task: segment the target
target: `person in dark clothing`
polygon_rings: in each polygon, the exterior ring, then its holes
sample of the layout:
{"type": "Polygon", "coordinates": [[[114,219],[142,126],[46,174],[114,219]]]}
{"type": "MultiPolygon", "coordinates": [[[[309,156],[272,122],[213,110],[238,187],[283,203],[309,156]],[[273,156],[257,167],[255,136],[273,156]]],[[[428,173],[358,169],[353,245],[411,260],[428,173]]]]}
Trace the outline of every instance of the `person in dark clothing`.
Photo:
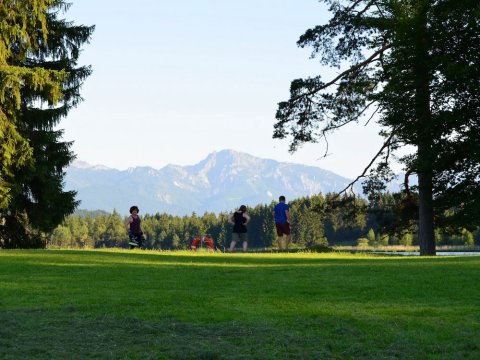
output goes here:
{"type": "Polygon", "coordinates": [[[143,248],[144,247],[143,243],[145,240],[143,233],[141,229],[141,219],[139,215],[138,216],[139,208],[136,206],[130,206],[130,215],[127,219],[125,223],[126,228],[128,232],[130,249],[137,247],[143,248]]]}
{"type": "Polygon", "coordinates": [[[232,253],[238,240],[243,242],[243,251],[246,252],[248,243],[247,234],[247,225],[250,220],[249,216],[246,212],[247,209],[245,205],[241,205],[240,208],[229,216],[229,223],[233,225],[232,239],[229,250],[232,253]]]}

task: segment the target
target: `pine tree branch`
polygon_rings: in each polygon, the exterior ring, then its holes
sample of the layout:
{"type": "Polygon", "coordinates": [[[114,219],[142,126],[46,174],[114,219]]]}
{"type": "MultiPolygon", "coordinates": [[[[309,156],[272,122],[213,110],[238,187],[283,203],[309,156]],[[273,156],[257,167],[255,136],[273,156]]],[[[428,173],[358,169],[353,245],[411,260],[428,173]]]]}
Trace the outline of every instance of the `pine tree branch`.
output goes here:
{"type": "MultiPolygon", "coordinates": [[[[357,115],[344,122],[340,124],[335,125],[331,124],[322,131],[322,135],[325,136],[324,134],[329,131],[337,129],[343,127],[343,126],[355,121],[359,119],[359,118],[369,107],[375,103],[375,101],[373,101],[365,105],[365,106],[357,115]]],[[[377,108],[369,119],[365,125],[369,124],[368,123],[378,110],[378,108],[377,108]]]]}
{"type": "Polygon", "coordinates": [[[290,98],[290,102],[294,102],[303,97],[308,97],[314,95],[320,91],[325,89],[333,85],[339,80],[349,74],[357,72],[362,68],[371,63],[378,55],[383,54],[383,52],[391,47],[391,45],[384,45],[383,47],[375,52],[367,59],[362,62],[357,64],[346,70],[329,82],[317,88],[312,90],[307,93],[299,95],[291,99],[290,98]]]}

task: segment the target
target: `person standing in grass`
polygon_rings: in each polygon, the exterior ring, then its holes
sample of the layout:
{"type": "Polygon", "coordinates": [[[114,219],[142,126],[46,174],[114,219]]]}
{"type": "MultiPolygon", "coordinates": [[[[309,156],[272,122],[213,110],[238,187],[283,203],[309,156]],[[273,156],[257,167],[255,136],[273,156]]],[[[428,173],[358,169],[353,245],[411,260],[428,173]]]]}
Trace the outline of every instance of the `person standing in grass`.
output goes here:
{"type": "Polygon", "coordinates": [[[239,209],[230,215],[228,219],[229,223],[233,225],[232,239],[229,250],[232,253],[236,245],[237,241],[242,241],[243,253],[247,251],[248,242],[247,235],[247,225],[250,220],[250,218],[246,211],[247,211],[246,205],[241,205],[239,209]]]}
{"type": "Polygon", "coordinates": [[[145,241],[141,227],[141,219],[139,215],[138,216],[139,211],[139,207],[135,206],[131,206],[129,211],[131,215],[127,219],[125,223],[126,228],[128,232],[130,249],[137,247],[143,248],[144,246],[143,242],[145,241]]]}
{"type": "Polygon", "coordinates": [[[275,225],[277,234],[277,238],[278,248],[282,250],[282,244],[283,236],[285,235],[286,242],[285,243],[285,248],[287,251],[291,240],[290,222],[291,221],[289,209],[289,205],[284,201],[286,201],[285,196],[279,196],[279,203],[274,207],[273,214],[275,221],[275,225]]]}

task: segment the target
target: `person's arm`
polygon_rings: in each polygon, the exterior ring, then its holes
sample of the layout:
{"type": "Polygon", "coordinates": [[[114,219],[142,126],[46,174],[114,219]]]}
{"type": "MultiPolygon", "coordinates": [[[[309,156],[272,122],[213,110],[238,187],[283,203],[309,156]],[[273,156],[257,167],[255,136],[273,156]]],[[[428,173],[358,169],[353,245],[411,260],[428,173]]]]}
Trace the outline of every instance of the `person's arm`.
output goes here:
{"type": "Polygon", "coordinates": [[[290,213],[288,209],[286,211],[285,209],[285,214],[287,218],[287,222],[290,223],[291,221],[290,213]]]}
{"type": "Polygon", "coordinates": [[[243,213],[243,217],[247,220],[246,221],[244,225],[247,225],[248,224],[250,220],[250,216],[246,213],[243,213]]]}
{"type": "Polygon", "coordinates": [[[234,213],[230,214],[228,218],[228,222],[232,225],[236,225],[235,224],[233,220],[233,214],[234,213]]]}
{"type": "Polygon", "coordinates": [[[126,219],[125,224],[126,230],[129,231],[130,229],[130,224],[133,220],[131,216],[130,216],[126,219]]]}
{"type": "Polygon", "coordinates": [[[141,224],[141,220],[140,216],[137,215],[139,219],[139,230],[142,234],[143,233],[141,224]]]}

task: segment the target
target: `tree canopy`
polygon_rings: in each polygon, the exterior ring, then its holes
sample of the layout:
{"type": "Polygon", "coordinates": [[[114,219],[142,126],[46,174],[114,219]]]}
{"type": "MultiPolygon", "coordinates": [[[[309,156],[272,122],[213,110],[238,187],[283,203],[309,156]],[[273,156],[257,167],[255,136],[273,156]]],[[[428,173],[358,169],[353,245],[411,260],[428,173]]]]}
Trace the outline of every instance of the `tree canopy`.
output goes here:
{"type": "Polygon", "coordinates": [[[422,256],[435,254],[434,226],[453,229],[477,226],[480,221],[480,144],[478,137],[480,126],[480,12],[479,0],[442,0],[434,1],[422,0],[350,1],[324,0],[333,16],[328,23],[307,30],[297,43],[300,47],[312,46],[313,56],[319,58],[321,64],[339,69],[339,75],[325,82],[320,76],[294,80],[291,84],[289,101],[279,103],[273,138],[290,138],[293,152],[304,142],[316,142],[348,123],[364,120],[377,122],[382,126],[383,145],[358,179],[368,177],[367,192],[384,190],[384,183],[394,176],[390,168],[392,160],[399,149],[408,145],[415,149],[413,153],[399,158],[405,169],[405,202],[418,203],[418,225],[422,256]],[[408,186],[408,177],[412,174],[419,176],[418,197],[408,186]]]}

